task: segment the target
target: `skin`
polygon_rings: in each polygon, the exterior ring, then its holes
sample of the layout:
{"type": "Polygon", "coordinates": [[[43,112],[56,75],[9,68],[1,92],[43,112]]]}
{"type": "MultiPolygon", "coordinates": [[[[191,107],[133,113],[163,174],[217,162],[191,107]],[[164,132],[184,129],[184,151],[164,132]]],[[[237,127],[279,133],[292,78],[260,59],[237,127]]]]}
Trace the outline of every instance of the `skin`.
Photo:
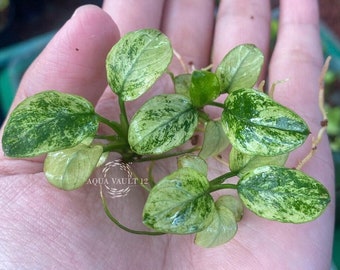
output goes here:
{"type": "MultiPolygon", "coordinates": [[[[132,235],[115,227],[105,215],[101,205],[98,186],[88,185],[78,190],[69,192],[59,191],[48,183],[43,174],[42,158],[19,160],[7,158],[0,151],[0,265],[6,269],[197,269],[330,269],[334,216],[334,182],[333,167],[327,138],[324,137],[311,161],[303,167],[304,171],[324,184],[330,192],[332,201],[324,213],[313,222],[298,225],[286,224],[264,220],[246,211],[235,238],[225,245],[211,249],[203,249],[193,244],[193,236],[161,236],[153,237],[132,235]]],[[[231,48],[240,43],[254,43],[263,51],[267,59],[263,74],[268,80],[268,85],[288,77],[289,81],[276,87],[274,98],[299,113],[309,124],[312,134],[303,147],[291,155],[287,166],[295,166],[311,148],[311,138],[317,134],[322,118],[318,108],[319,76],[323,62],[319,37],[317,0],[281,0],[280,26],[277,43],[270,59],[268,54],[270,11],[269,0],[222,0],[214,22],[214,1],[200,0],[191,1],[187,0],[113,0],[104,2],[103,10],[93,6],[85,6],[78,9],[74,15],[62,28],[26,72],[18,90],[13,107],[25,98],[43,90],[52,89],[84,96],[97,105],[98,112],[111,117],[116,110],[113,94],[107,87],[104,63],[107,52],[122,34],[135,29],[149,27],[160,29],[171,38],[175,50],[181,54],[185,62],[192,61],[198,69],[210,63],[210,55],[215,66],[231,48]]],[[[145,193],[137,191],[134,196],[109,201],[110,207],[114,213],[123,223],[132,227],[142,228],[139,221],[142,202],[145,198],[145,193]]],[[[182,72],[175,59],[171,68],[176,72],[182,72]]],[[[168,167],[164,162],[161,168],[168,167]]]]}

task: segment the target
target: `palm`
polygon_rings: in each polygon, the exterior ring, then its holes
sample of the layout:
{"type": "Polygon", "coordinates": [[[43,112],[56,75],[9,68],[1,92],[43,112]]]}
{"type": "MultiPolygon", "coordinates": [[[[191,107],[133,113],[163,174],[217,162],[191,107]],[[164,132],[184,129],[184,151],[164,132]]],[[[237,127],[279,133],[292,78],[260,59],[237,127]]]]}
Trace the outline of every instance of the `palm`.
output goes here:
{"type": "MultiPolygon", "coordinates": [[[[14,268],[55,268],[102,269],[272,269],[323,269],[329,262],[333,214],[331,206],[316,222],[300,225],[290,225],[262,220],[247,211],[240,224],[237,236],[228,244],[212,249],[203,249],[193,245],[193,236],[143,236],[130,234],[114,226],[106,216],[102,208],[98,186],[88,185],[79,190],[70,192],[58,191],[47,183],[42,172],[42,164],[40,160],[10,160],[3,157],[0,161],[1,181],[1,230],[0,261],[14,268]]],[[[109,18],[97,9],[87,8],[68,23],[26,74],[19,90],[16,102],[38,90],[56,88],[60,90],[80,94],[95,102],[99,99],[97,109],[104,114],[115,115],[112,106],[112,96],[109,90],[100,98],[100,93],[92,89],[105,89],[105,72],[103,68],[103,61],[108,50],[117,39],[117,32],[109,18]],[[51,70],[56,74],[47,74],[44,67],[49,64],[57,65],[51,70]],[[90,26],[84,27],[89,19],[94,23],[90,26]],[[96,40],[88,38],[96,34],[96,40]],[[72,49],[78,47],[80,54],[72,49]]],[[[285,62],[276,58],[274,53],[269,72],[271,82],[289,77],[291,82],[279,87],[284,90],[277,91],[275,97],[291,107],[307,119],[314,133],[318,128],[320,118],[318,114],[316,92],[312,95],[308,94],[309,103],[301,101],[307,96],[303,92],[292,101],[290,93],[304,88],[317,89],[317,82],[321,57],[311,60],[305,55],[304,62],[292,57],[285,62]],[[307,69],[303,74],[298,67],[307,69]],[[296,70],[290,70],[295,64],[296,70]]],[[[211,4],[185,14],[189,25],[195,24],[195,29],[205,29],[198,36],[190,29],[185,29],[186,45],[181,43],[183,36],[177,31],[181,26],[169,21],[178,11],[175,5],[167,7],[169,11],[163,20],[163,28],[172,39],[180,52],[186,60],[191,60],[199,67],[207,65],[209,60],[212,20],[212,12],[202,21],[196,20],[195,11],[198,17],[213,8],[211,4]]],[[[145,193],[140,189],[134,189],[129,196],[108,200],[110,209],[124,224],[137,229],[141,229],[140,218],[141,209],[145,198],[145,193]]],[[[234,18],[228,14],[220,17],[217,23],[213,61],[218,62],[226,51],[239,42],[253,42],[265,50],[268,36],[255,36],[251,29],[246,39],[236,36],[233,42],[225,38],[223,25],[234,18]]],[[[314,177],[323,181],[329,190],[333,190],[331,161],[326,141],[323,141],[316,156],[305,168],[314,177]]],[[[106,2],[106,8],[120,25],[123,32],[134,28],[133,24],[125,22],[119,15],[119,9],[113,9],[114,3],[106,2]]],[[[299,34],[294,31],[290,37],[295,45],[299,42],[312,55],[320,55],[318,48],[297,39],[299,34]]],[[[141,10],[139,21],[143,23],[142,27],[156,27],[160,26],[152,19],[146,19],[141,10]]],[[[292,44],[280,41],[276,54],[283,53],[289,54],[292,44]]],[[[257,19],[257,14],[268,18],[268,11],[265,9],[253,11],[257,19]]],[[[294,165],[304,154],[298,152],[290,161],[290,165],[294,165]]],[[[307,28],[300,31],[310,31],[312,42],[315,34],[308,26],[301,26],[307,28]]],[[[256,21],[248,27],[256,29],[263,21],[256,21]]],[[[282,32],[282,40],[289,30],[287,25],[282,32]]],[[[153,8],[159,10],[158,4],[162,1],[155,1],[153,8]]],[[[235,6],[229,5],[236,12],[243,12],[235,6]]],[[[287,9],[288,1],[282,1],[282,6],[287,9]]],[[[161,168],[166,168],[168,164],[162,162],[161,168]]],[[[221,7],[221,14],[228,4],[221,7]]]]}

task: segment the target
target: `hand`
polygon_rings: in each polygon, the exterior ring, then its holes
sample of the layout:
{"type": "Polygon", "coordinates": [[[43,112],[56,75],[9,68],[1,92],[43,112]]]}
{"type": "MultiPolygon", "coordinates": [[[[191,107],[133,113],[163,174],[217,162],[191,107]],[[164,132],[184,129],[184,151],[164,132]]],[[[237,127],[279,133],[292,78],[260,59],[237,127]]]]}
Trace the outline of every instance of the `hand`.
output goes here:
{"type": "MultiPolygon", "coordinates": [[[[322,182],[331,193],[332,201],[323,215],[313,222],[299,225],[287,224],[264,220],[246,211],[235,238],[225,245],[211,249],[203,249],[194,245],[192,236],[145,236],[133,235],[121,230],[109,221],[102,208],[97,187],[89,185],[72,192],[59,191],[44,180],[42,158],[19,160],[6,158],[0,152],[0,265],[7,269],[205,269],[330,269],[334,215],[334,198],[333,168],[327,139],[323,138],[313,159],[303,168],[307,173],[322,182]]],[[[27,71],[20,85],[13,107],[25,98],[43,90],[52,89],[84,96],[95,104],[100,113],[110,115],[114,112],[111,89],[105,89],[107,84],[104,63],[107,52],[118,39],[119,35],[138,28],[159,28],[172,39],[174,49],[181,54],[185,62],[193,62],[198,69],[209,65],[211,55],[215,67],[230,49],[239,43],[254,43],[262,50],[268,61],[270,12],[269,0],[225,0],[221,2],[214,26],[214,1],[202,0],[147,0],[141,1],[109,0],[104,2],[104,11],[94,6],[81,7],[56,35],[27,71]]],[[[317,0],[282,0],[279,36],[274,52],[264,69],[263,77],[268,76],[267,85],[288,77],[289,81],[276,87],[274,98],[299,113],[309,124],[314,137],[317,133],[322,119],[318,107],[318,80],[323,62],[319,37],[317,0]]],[[[116,216],[132,227],[140,216],[140,201],[145,195],[141,193],[136,196],[128,196],[124,199],[111,200],[110,204],[116,216]]],[[[291,156],[288,166],[295,166],[310,149],[311,142],[307,141],[305,146],[291,156]]],[[[181,71],[176,59],[171,69],[181,71]]]]}

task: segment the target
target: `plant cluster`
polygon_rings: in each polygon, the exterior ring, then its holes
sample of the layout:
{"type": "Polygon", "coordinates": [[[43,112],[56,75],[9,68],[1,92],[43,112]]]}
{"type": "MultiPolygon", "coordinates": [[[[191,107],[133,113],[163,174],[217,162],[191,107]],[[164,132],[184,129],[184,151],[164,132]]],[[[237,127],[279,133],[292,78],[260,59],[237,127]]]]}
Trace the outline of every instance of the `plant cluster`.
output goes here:
{"type": "MultiPolygon", "coordinates": [[[[113,46],[107,57],[106,64],[108,84],[117,97],[120,110],[119,121],[112,121],[96,113],[94,106],[82,97],[52,90],[41,92],[24,100],[13,110],[5,127],[2,141],[4,153],[10,157],[22,158],[47,154],[44,165],[44,170],[47,180],[56,187],[66,190],[77,189],[86,183],[95,168],[104,164],[109,152],[119,153],[123,162],[139,162],[177,156],[177,169],[156,183],[152,181],[146,189],[149,193],[142,215],[143,223],[154,231],[139,232],[147,234],[189,234],[196,233],[195,243],[206,248],[223,244],[232,238],[237,230],[237,223],[241,220],[244,206],[260,217],[281,222],[302,223],[314,220],[322,213],[330,201],[329,193],[321,183],[297,169],[286,168],[285,163],[290,152],[302,145],[310,133],[307,123],[294,112],[278,103],[269,95],[254,87],[259,77],[264,58],[260,50],[251,44],[239,45],[229,52],[213,72],[207,69],[198,70],[175,76],[167,70],[173,56],[173,49],[167,37],[156,29],[144,29],[129,33],[113,46]],[[174,86],[174,92],[152,96],[137,110],[131,119],[127,116],[125,104],[137,99],[152,87],[165,72],[171,76],[174,86]],[[207,159],[215,157],[226,151],[227,147],[231,148],[228,161],[229,167],[224,174],[209,180],[207,159]],[[203,144],[188,148],[186,144],[197,132],[204,134],[203,144]],[[226,189],[236,190],[239,196],[222,195],[215,200],[210,193],[226,189]],[[210,106],[218,107],[222,114],[216,120],[205,109],[210,106]],[[99,123],[111,128],[113,134],[98,134],[99,123]],[[227,181],[232,177],[238,177],[237,184],[227,181]],[[224,102],[217,102],[223,98],[224,102]]],[[[109,212],[104,198],[102,198],[106,214],[120,227],[125,228],[109,212]]]]}

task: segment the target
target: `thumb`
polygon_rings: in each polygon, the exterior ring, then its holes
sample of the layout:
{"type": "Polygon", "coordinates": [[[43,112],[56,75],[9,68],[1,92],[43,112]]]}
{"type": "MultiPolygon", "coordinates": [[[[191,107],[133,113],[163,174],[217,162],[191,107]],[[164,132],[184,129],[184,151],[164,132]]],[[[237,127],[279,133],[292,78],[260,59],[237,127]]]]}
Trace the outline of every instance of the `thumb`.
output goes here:
{"type": "Polygon", "coordinates": [[[52,89],[64,92],[81,95],[95,104],[105,88],[106,84],[105,60],[108,52],[112,46],[119,38],[119,32],[117,26],[112,20],[110,16],[97,6],[87,5],[77,9],[72,17],[63,26],[29,68],[26,72],[20,85],[13,105],[38,92],[52,89]]]}

